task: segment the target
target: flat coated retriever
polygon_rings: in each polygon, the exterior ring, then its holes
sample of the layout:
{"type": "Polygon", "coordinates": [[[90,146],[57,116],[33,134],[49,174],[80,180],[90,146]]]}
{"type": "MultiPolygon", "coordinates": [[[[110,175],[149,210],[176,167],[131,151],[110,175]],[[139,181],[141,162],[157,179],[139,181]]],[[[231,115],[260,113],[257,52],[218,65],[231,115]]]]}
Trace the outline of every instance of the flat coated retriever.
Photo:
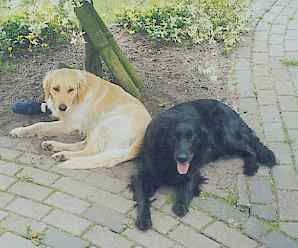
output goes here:
{"type": "Polygon", "coordinates": [[[214,161],[219,158],[226,155],[236,155],[244,158],[244,174],[248,176],[253,176],[258,170],[258,162],[270,167],[276,164],[276,159],[274,153],[261,143],[259,139],[255,134],[234,110],[219,101],[202,99],[200,100],[180,104],[158,114],[151,122],[147,128],[142,149],[139,158],[137,171],[137,175],[132,176],[132,189],[134,194],[134,198],[137,202],[137,217],[136,224],[139,229],[146,230],[152,226],[150,210],[150,199],[158,188],[163,184],[174,185],[176,193],[176,199],[172,209],[175,214],[182,217],[187,213],[191,201],[194,196],[198,196],[200,192],[200,185],[204,182],[205,178],[200,175],[200,169],[209,162],[214,161]]]}

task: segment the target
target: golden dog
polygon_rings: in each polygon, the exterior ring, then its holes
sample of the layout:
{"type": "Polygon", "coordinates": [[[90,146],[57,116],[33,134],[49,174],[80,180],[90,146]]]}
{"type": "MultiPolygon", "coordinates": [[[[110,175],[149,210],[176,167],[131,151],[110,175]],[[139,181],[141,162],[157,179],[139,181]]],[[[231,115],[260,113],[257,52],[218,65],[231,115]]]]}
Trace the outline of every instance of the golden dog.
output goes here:
{"type": "Polygon", "coordinates": [[[53,136],[78,130],[86,134],[86,139],[80,142],[69,144],[52,141],[44,141],[41,145],[43,149],[58,152],[53,154],[53,158],[58,161],[69,160],[62,163],[60,167],[78,169],[83,169],[99,167],[111,167],[122,162],[130,160],[136,157],[142,144],[144,133],[147,126],[151,119],[150,115],[140,101],[126,92],[120,87],[85,71],[70,69],[60,69],[49,72],[44,79],[43,84],[45,99],[54,116],[58,117],[59,121],[47,122],[41,122],[25,127],[14,128],[10,133],[14,137],[43,136],[53,136]]]}

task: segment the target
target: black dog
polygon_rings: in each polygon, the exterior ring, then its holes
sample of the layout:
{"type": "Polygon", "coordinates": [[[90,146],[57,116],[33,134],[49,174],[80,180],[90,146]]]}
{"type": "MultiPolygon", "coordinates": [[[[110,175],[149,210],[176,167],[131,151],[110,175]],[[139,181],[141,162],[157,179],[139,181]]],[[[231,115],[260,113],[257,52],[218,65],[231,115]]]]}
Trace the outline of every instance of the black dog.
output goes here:
{"type": "Polygon", "coordinates": [[[225,155],[236,155],[241,156],[244,160],[244,174],[248,176],[254,175],[258,169],[257,161],[271,167],[277,163],[273,152],[263,145],[255,134],[240,117],[236,112],[226,105],[216,100],[198,100],[192,102],[184,103],[177,105],[166,111],[160,113],[153,119],[147,128],[141,153],[140,154],[138,166],[138,174],[132,177],[132,186],[135,200],[137,201],[137,208],[138,214],[136,224],[139,229],[146,230],[152,226],[150,210],[150,199],[161,184],[169,184],[175,186],[176,194],[176,199],[173,208],[173,212],[179,216],[184,216],[188,211],[189,205],[193,197],[200,194],[200,190],[199,186],[204,182],[204,178],[200,174],[200,170],[204,165],[225,155]]]}

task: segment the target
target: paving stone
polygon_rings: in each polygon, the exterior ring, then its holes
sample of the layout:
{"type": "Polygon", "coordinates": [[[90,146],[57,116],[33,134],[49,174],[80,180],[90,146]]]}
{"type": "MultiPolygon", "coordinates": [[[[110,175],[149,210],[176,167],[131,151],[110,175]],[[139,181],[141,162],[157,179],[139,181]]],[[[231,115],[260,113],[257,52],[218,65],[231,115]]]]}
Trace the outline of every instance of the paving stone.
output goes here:
{"type": "Polygon", "coordinates": [[[265,136],[267,142],[284,142],[286,139],[285,135],[281,122],[269,123],[263,123],[264,130],[265,136]]]}
{"type": "Polygon", "coordinates": [[[286,233],[290,236],[294,238],[298,238],[298,223],[296,222],[280,222],[280,229],[286,233]]]}
{"type": "Polygon", "coordinates": [[[252,113],[252,114],[257,112],[258,108],[256,99],[254,98],[241,98],[240,101],[239,111],[242,113],[252,113]]]}
{"type": "Polygon", "coordinates": [[[19,157],[17,158],[17,162],[30,165],[30,166],[34,165],[33,166],[44,169],[48,169],[52,167],[55,163],[56,162],[52,159],[46,156],[40,155],[35,154],[26,152],[19,157]]]}
{"type": "Polygon", "coordinates": [[[272,90],[274,89],[274,85],[272,79],[268,76],[255,76],[254,81],[254,82],[257,92],[261,90],[272,90]]]}
{"type": "Polygon", "coordinates": [[[256,216],[263,219],[270,221],[272,221],[276,219],[277,217],[277,208],[272,205],[252,205],[251,210],[251,215],[256,216]]]}
{"type": "Polygon", "coordinates": [[[266,53],[261,53],[257,52],[259,53],[253,53],[253,60],[254,64],[267,64],[269,60],[268,58],[268,54],[266,53]]]}
{"type": "Polygon", "coordinates": [[[298,190],[298,178],[296,172],[292,166],[281,166],[277,167],[277,166],[273,168],[273,175],[276,183],[276,187],[279,189],[283,189],[298,190]]]}
{"type": "Polygon", "coordinates": [[[45,232],[44,239],[41,241],[45,244],[51,247],[58,248],[84,248],[89,247],[87,242],[77,237],[72,236],[66,233],[56,229],[50,228],[45,232]]]}
{"type": "Polygon", "coordinates": [[[11,192],[24,197],[30,198],[36,200],[41,201],[47,197],[53,190],[36,184],[25,182],[19,181],[11,187],[9,188],[9,192],[11,192]]]}
{"type": "Polygon", "coordinates": [[[18,215],[12,214],[10,214],[1,224],[5,229],[15,232],[23,236],[27,236],[28,232],[28,228],[29,226],[32,230],[32,231],[41,233],[42,232],[45,230],[46,226],[44,223],[38,222],[32,219],[23,217],[18,215]]]}
{"type": "Polygon", "coordinates": [[[16,198],[14,201],[9,204],[6,208],[7,209],[21,215],[29,217],[35,219],[40,219],[48,213],[51,209],[51,208],[43,204],[38,203],[31,200],[20,198],[16,198]]]}
{"type": "Polygon", "coordinates": [[[60,190],[87,200],[113,209],[120,212],[125,213],[131,209],[134,205],[134,202],[126,199],[117,195],[101,190],[93,186],[67,178],[62,178],[56,182],[53,186],[60,190]]]}
{"type": "Polygon", "coordinates": [[[284,69],[286,67],[281,61],[281,57],[270,57],[269,61],[270,65],[272,71],[284,69]]]}
{"type": "MultiPolygon", "coordinates": [[[[275,25],[273,24],[271,28],[271,34],[285,34],[286,28],[286,26],[284,25],[275,25]]],[[[278,20],[277,18],[276,21],[278,20]]]]}
{"type": "Polygon", "coordinates": [[[271,248],[282,248],[280,247],[289,248],[296,248],[298,247],[298,243],[281,233],[276,231],[273,231],[264,237],[262,241],[265,245],[266,247],[271,248]]]}
{"type": "Polygon", "coordinates": [[[7,217],[8,213],[1,210],[0,211],[0,221],[6,217],[7,217]]]}
{"type": "Polygon", "coordinates": [[[90,225],[92,223],[85,219],[76,216],[66,212],[56,209],[53,211],[47,216],[43,219],[44,222],[52,225],[68,232],[72,233],[76,235],[81,235],[83,231],[85,231],[90,225]]]}
{"type": "Polygon", "coordinates": [[[90,204],[77,198],[71,196],[63,193],[61,192],[56,192],[50,196],[45,202],[46,203],[70,212],[74,213],[79,214],[86,210],[89,206],[90,204]]]}
{"type": "Polygon", "coordinates": [[[251,179],[251,201],[254,203],[258,203],[265,204],[272,203],[273,200],[272,187],[270,180],[268,178],[255,176],[251,179]]]}
{"type": "Polygon", "coordinates": [[[274,105],[269,105],[267,106],[260,106],[260,113],[262,120],[262,122],[268,122],[270,123],[275,122],[279,122],[280,124],[281,120],[280,115],[278,110],[276,106],[274,105]]]}
{"type": "Polygon", "coordinates": [[[275,88],[278,96],[291,96],[295,95],[295,90],[293,85],[291,81],[290,80],[284,81],[286,80],[281,81],[279,80],[275,80],[275,88]]]}
{"type": "Polygon", "coordinates": [[[13,161],[17,158],[22,155],[22,152],[21,152],[11,149],[4,148],[0,148],[0,159],[5,160],[13,161]]]}
{"type": "Polygon", "coordinates": [[[92,174],[86,178],[85,182],[94,186],[99,187],[107,191],[114,193],[119,193],[124,190],[127,186],[127,183],[116,178],[105,175],[95,173],[93,174],[92,174]]]}
{"type": "Polygon", "coordinates": [[[260,41],[255,41],[252,50],[253,48],[253,52],[262,52],[264,53],[268,51],[268,47],[266,42],[260,41]]]}
{"type": "Polygon", "coordinates": [[[6,248],[36,248],[36,246],[32,244],[32,242],[27,239],[17,236],[14,234],[6,232],[1,236],[0,237],[0,247],[6,248]]]}
{"type": "Polygon", "coordinates": [[[298,105],[297,98],[293,96],[280,96],[278,97],[281,110],[282,111],[298,111],[298,105]]]}
{"type": "Polygon", "coordinates": [[[73,179],[77,179],[79,181],[83,181],[93,173],[89,170],[73,170],[61,168],[57,166],[53,166],[50,170],[58,174],[62,175],[66,177],[69,177],[73,179]]]}
{"type": "Polygon", "coordinates": [[[0,136],[0,147],[9,148],[14,148],[19,141],[8,136],[0,136]]]}
{"type": "Polygon", "coordinates": [[[14,195],[4,192],[1,192],[0,190],[0,207],[3,208],[14,198],[14,195]]]}
{"type": "Polygon", "coordinates": [[[242,97],[255,97],[255,93],[254,90],[253,85],[251,82],[251,75],[250,71],[245,70],[241,70],[239,71],[235,71],[235,79],[238,83],[238,90],[241,98],[242,97]]]}
{"type": "Polygon", "coordinates": [[[239,231],[235,229],[230,228],[222,223],[221,222],[217,222],[207,227],[203,232],[210,237],[211,237],[217,241],[231,248],[239,248],[239,244],[241,244],[241,248],[250,248],[257,247],[258,244],[254,241],[245,236],[239,231]]]}
{"type": "Polygon", "coordinates": [[[211,217],[204,213],[203,212],[192,209],[190,209],[188,214],[182,218],[180,220],[184,223],[189,225],[199,230],[214,220],[211,217]]]}
{"type": "Polygon", "coordinates": [[[0,190],[4,191],[8,189],[6,188],[9,188],[15,181],[16,183],[16,179],[15,178],[3,175],[0,175],[0,190]]]}
{"type": "Polygon", "coordinates": [[[298,40],[295,40],[291,39],[289,40],[285,40],[285,51],[298,51],[298,45],[297,47],[298,41],[298,40]]]}
{"type": "Polygon", "coordinates": [[[267,33],[262,31],[260,32],[255,32],[254,36],[254,40],[258,41],[262,41],[266,42],[267,40],[267,33]]]}
{"type": "Polygon", "coordinates": [[[284,35],[280,34],[271,34],[269,38],[269,44],[274,45],[279,45],[283,43],[284,35]]]}
{"type": "Polygon", "coordinates": [[[252,65],[253,69],[253,73],[255,78],[255,80],[261,78],[265,78],[269,79],[270,77],[271,70],[270,70],[268,65],[266,64],[264,65],[252,65]]]}
{"type": "Polygon", "coordinates": [[[181,224],[175,230],[171,232],[169,236],[173,239],[181,243],[185,246],[189,248],[197,248],[199,243],[201,247],[215,248],[219,248],[220,246],[219,244],[203,235],[196,232],[192,229],[191,228],[181,224]]]}
{"type": "Polygon", "coordinates": [[[260,241],[265,234],[267,233],[268,229],[263,223],[256,218],[254,217],[250,217],[247,222],[243,225],[243,230],[246,235],[251,238],[256,240],[260,241]]]}
{"type": "Polygon", "coordinates": [[[287,128],[289,129],[294,128],[292,129],[298,128],[298,112],[282,112],[282,114],[283,120],[287,128]]]}
{"type": "Polygon", "coordinates": [[[260,105],[275,105],[277,100],[276,101],[276,96],[274,91],[272,90],[259,90],[257,91],[258,101],[260,105]]]}
{"type": "MultiPolygon", "coordinates": [[[[287,68],[279,68],[281,69],[276,69],[271,71],[271,76],[274,80],[275,81],[279,81],[284,82],[285,86],[286,86],[285,82],[283,81],[287,81],[290,80],[289,74],[287,68]]],[[[282,59],[280,58],[275,58],[280,60],[282,59]]]]}
{"type": "Polygon", "coordinates": [[[290,221],[297,221],[298,219],[298,192],[294,191],[282,191],[280,190],[277,192],[278,196],[279,210],[280,218],[281,220],[290,221]]]}
{"type": "Polygon", "coordinates": [[[13,176],[23,167],[14,163],[2,161],[0,161],[0,172],[1,174],[5,174],[11,176],[13,176]]]}
{"type": "Polygon", "coordinates": [[[95,222],[101,225],[106,226],[116,233],[121,233],[125,228],[128,223],[128,218],[123,214],[113,209],[98,205],[95,205],[85,211],[82,216],[83,216],[91,221],[95,222]]]}
{"type": "Polygon", "coordinates": [[[289,144],[285,143],[272,143],[270,144],[269,145],[270,149],[273,151],[279,162],[281,164],[289,165],[293,163],[292,159],[292,155],[291,150],[289,144]]]}
{"type": "MultiPolygon", "coordinates": [[[[130,241],[121,236],[116,234],[105,228],[99,226],[95,226],[85,234],[84,234],[83,238],[84,238],[101,247],[102,248],[128,248],[132,247],[133,243],[130,241]]],[[[162,246],[162,242],[160,247],[170,247],[168,246],[162,246]]],[[[154,243],[154,240],[151,240],[152,243],[154,243]]],[[[153,247],[155,246],[151,246],[149,247],[153,247]]]]}
{"type": "Polygon", "coordinates": [[[174,227],[178,225],[179,222],[177,220],[170,216],[164,214],[155,210],[153,210],[152,212],[151,210],[151,215],[154,229],[158,231],[159,233],[166,234],[174,227]]]}
{"type": "Polygon", "coordinates": [[[122,213],[126,213],[130,210],[132,209],[135,204],[133,201],[129,200],[126,199],[118,195],[117,195],[107,192],[97,189],[96,194],[90,196],[88,199],[90,202],[94,202],[100,205],[102,205],[106,207],[111,208],[122,213]]]}
{"type": "Polygon", "coordinates": [[[271,45],[270,48],[270,53],[269,53],[271,57],[282,57],[284,54],[284,50],[281,44],[279,45],[271,45]]]}
{"type": "Polygon", "coordinates": [[[16,175],[19,177],[27,177],[32,178],[32,180],[36,183],[46,185],[48,186],[52,184],[60,177],[59,175],[44,171],[36,168],[30,167],[25,167],[21,172],[16,175]]]}
{"type": "Polygon", "coordinates": [[[250,205],[249,199],[248,190],[245,177],[244,175],[238,175],[237,180],[238,197],[237,206],[239,206],[241,208],[248,208],[250,205]]]}
{"type": "Polygon", "coordinates": [[[235,63],[235,70],[239,71],[242,70],[249,71],[250,69],[250,63],[249,58],[245,58],[241,57],[237,59],[235,63]]]}
{"type": "Polygon", "coordinates": [[[87,198],[91,197],[97,193],[97,188],[93,186],[88,185],[84,183],[72,179],[70,178],[64,177],[60,179],[53,184],[53,187],[57,188],[57,189],[65,192],[79,197],[85,199],[89,199],[87,198]]]}
{"type": "Polygon", "coordinates": [[[246,218],[246,214],[245,214],[225,203],[225,202],[218,199],[209,198],[207,199],[201,199],[195,198],[193,201],[194,205],[213,216],[230,224],[237,226],[242,223],[245,222],[246,218]]]}

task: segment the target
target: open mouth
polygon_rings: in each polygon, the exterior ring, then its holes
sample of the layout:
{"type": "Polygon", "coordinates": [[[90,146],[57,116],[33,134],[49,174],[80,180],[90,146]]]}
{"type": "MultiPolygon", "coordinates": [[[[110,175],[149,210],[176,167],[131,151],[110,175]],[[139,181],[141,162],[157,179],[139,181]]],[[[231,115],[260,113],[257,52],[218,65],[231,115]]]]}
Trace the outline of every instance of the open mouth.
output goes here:
{"type": "Polygon", "coordinates": [[[188,170],[189,170],[190,166],[189,162],[185,162],[181,163],[177,161],[177,170],[179,174],[187,174],[188,170]]]}

